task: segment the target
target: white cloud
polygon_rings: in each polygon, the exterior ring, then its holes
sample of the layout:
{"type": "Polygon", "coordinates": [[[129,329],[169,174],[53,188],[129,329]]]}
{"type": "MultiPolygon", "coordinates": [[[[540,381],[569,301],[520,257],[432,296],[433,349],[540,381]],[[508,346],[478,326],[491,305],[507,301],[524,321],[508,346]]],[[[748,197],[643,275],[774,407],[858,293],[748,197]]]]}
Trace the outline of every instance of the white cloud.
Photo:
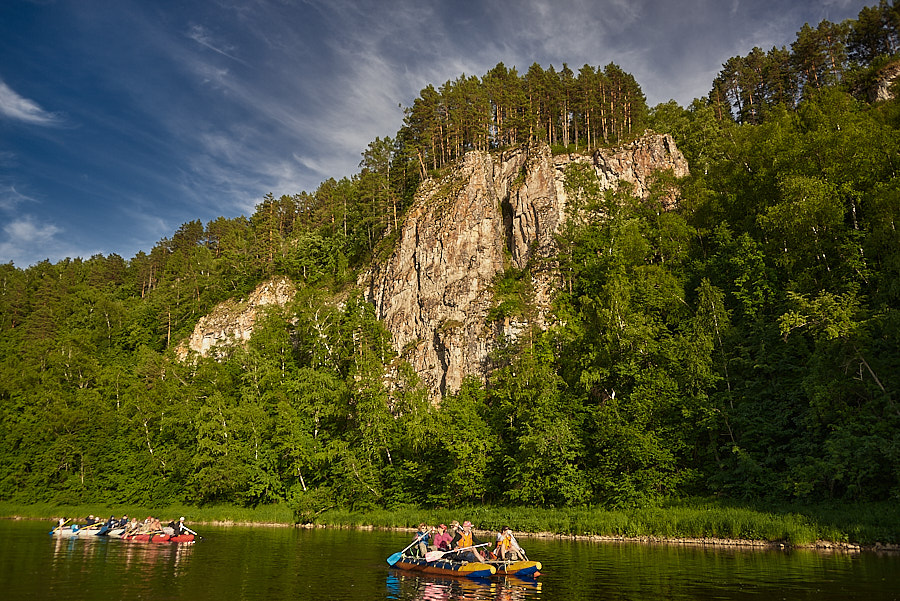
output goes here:
{"type": "Polygon", "coordinates": [[[21,202],[32,202],[36,200],[22,193],[17,190],[15,185],[7,185],[0,189],[0,210],[9,211],[13,211],[21,202]]]}
{"type": "Polygon", "coordinates": [[[192,25],[186,36],[199,44],[221,55],[238,62],[243,63],[245,62],[235,55],[236,48],[230,45],[222,43],[214,39],[210,32],[206,28],[201,25],[192,25]]]}
{"type": "Polygon", "coordinates": [[[0,240],[0,257],[18,264],[23,263],[23,266],[34,264],[45,258],[56,259],[61,257],[54,250],[61,246],[58,237],[62,230],[52,223],[44,224],[39,224],[29,215],[6,224],[3,228],[3,240],[0,240]]]}
{"type": "Polygon", "coordinates": [[[37,125],[47,126],[61,124],[61,118],[56,114],[46,111],[35,102],[20,95],[10,88],[4,81],[0,80],[0,114],[11,119],[37,125]]]}

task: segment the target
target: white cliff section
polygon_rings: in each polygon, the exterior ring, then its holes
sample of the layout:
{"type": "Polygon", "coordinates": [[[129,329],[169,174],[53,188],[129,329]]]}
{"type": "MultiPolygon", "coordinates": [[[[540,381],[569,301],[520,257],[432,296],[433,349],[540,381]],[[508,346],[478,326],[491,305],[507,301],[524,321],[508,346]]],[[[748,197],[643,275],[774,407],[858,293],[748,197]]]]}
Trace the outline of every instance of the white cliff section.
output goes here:
{"type": "MultiPolygon", "coordinates": [[[[486,376],[489,355],[497,335],[485,321],[493,299],[491,285],[494,277],[508,266],[531,267],[538,325],[545,326],[556,277],[551,259],[556,253],[555,236],[566,219],[565,169],[572,162],[591,164],[603,189],[615,189],[623,180],[632,184],[635,195],[645,198],[654,171],[671,169],[678,178],[688,174],[687,163],[670,136],[650,134],[626,146],[588,156],[573,155],[552,156],[547,145],[514,150],[496,155],[474,151],[467,154],[458,168],[442,180],[424,182],[402,226],[397,246],[388,260],[360,278],[378,314],[392,334],[395,348],[410,361],[435,398],[458,390],[466,374],[486,376]]],[[[503,324],[506,335],[515,334],[524,324],[503,324]]]]}
{"type": "Polygon", "coordinates": [[[191,352],[204,356],[213,354],[219,349],[248,341],[252,334],[258,315],[264,307],[271,306],[283,307],[292,300],[296,291],[294,284],[288,278],[278,278],[261,283],[245,300],[239,302],[229,301],[219,304],[210,314],[200,318],[191,336],[176,348],[176,354],[182,361],[189,356],[191,352]]]}

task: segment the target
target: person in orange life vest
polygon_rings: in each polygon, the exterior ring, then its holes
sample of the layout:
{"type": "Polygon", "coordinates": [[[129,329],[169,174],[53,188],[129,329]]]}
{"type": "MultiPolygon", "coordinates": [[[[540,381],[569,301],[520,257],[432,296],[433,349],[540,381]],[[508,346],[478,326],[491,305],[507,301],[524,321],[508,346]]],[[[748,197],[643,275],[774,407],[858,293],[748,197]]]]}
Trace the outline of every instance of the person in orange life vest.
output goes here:
{"type": "Polygon", "coordinates": [[[453,537],[446,531],[447,529],[445,524],[441,524],[436,528],[437,532],[434,534],[431,549],[437,551],[449,551],[453,537]]]}
{"type": "Polygon", "coordinates": [[[499,535],[495,552],[496,556],[500,559],[506,561],[515,561],[525,559],[524,550],[521,548],[513,535],[510,527],[504,526],[499,535]]]}
{"type": "MultiPolygon", "coordinates": [[[[461,549],[480,544],[474,536],[473,531],[473,527],[470,521],[464,521],[461,531],[458,531],[451,544],[451,549],[461,549]]],[[[465,550],[460,553],[460,557],[468,561],[473,561],[484,562],[483,556],[479,553],[477,549],[474,548],[465,550]]]]}

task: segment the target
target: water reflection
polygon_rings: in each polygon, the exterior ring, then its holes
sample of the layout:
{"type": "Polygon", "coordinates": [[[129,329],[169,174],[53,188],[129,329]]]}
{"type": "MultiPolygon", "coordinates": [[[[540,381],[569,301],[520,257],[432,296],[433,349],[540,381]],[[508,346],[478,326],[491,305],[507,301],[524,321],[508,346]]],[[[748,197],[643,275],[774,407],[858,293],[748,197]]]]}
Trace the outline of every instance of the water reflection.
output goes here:
{"type": "Polygon", "coordinates": [[[387,598],[402,601],[470,601],[481,600],[504,601],[518,601],[534,599],[540,599],[541,583],[535,579],[522,579],[510,577],[486,579],[450,578],[418,574],[410,574],[392,569],[387,576],[387,598]]]}
{"type": "Polygon", "coordinates": [[[173,583],[189,570],[194,545],[188,544],[138,542],[100,537],[53,539],[53,554],[49,576],[52,582],[51,586],[60,592],[68,592],[67,586],[77,588],[89,585],[94,586],[99,578],[128,583],[133,590],[150,592],[161,582],[173,583]]]}

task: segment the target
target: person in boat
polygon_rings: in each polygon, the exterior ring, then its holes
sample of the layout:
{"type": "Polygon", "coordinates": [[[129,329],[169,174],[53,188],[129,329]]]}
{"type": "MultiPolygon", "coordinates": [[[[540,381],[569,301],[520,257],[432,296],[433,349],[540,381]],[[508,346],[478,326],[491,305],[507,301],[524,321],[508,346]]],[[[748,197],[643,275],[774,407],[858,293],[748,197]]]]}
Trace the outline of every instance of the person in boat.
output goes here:
{"type": "Polygon", "coordinates": [[[178,536],[187,533],[186,527],[184,523],[185,518],[182,516],[179,521],[175,522],[174,518],[167,526],[173,530],[173,536],[178,536]]]}
{"type": "Polygon", "coordinates": [[[117,523],[116,527],[121,528],[125,528],[127,527],[129,523],[129,519],[127,515],[128,514],[123,514],[122,518],[117,523]]]}
{"type": "Polygon", "coordinates": [[[436,532],[433,537],[431,548],[436,551],[449,551],[453,536],[447,532],[447,528],[445,524],[441,524],[436,527],[436,532]]]}
{"type": "Polygon", "coordinates": [[[125,527],[126,528],[125,533],[129,535],[137,533],[137,532],[141,526],[141,523],[137,521],[137,519],[133,517],[127,524],[125,527]]]}
{"type": "Polygon", "coordinates": [[[525,559],[524,550],[520,547],[509,526],[504,526],[498,536],[497,544],[494,552],[497,558],[504,561],[517,561],[525,559]]]}
{"type": "Polygon", "coordinates": [[[458,557],[467,561],[474,561],[483,562],[484,558],[476,548],[467,549],[481,543],[474,536],[472,523],[468,520],[463,522],[461,530],[457,532],[451,544],[451,549],[465,549],[458,554],[458,557]]]}
{"type": "Polygon", "coordinates": [[[459,523],[456,519],[450,522],[450,525],[447,531],[451,538],[451,541],[456,538],[457,533],[459,532],[461,528],[459,523]]]}
{"type": "Polygon", "coordinates": [[[416,545],[413,548],[417,557],[424,557],[428,550],[428,544],[430,536],[430,531],[425,523],[420,523],[417,530],[414,540],[418,541],[416,545]]]}
{"type": "Polygon", "coordinates": [[[58,523],[58,528],[62,528],[66,523],[67,522],[66,518],[62,517],[60,517],[57,523],[58,523]]]}
{"type": "Polygon", "coordinates": [[[98,521],[92,513],[85,521],[85,525],[87,526],[91,526],[97,523],[98,521]]]}

